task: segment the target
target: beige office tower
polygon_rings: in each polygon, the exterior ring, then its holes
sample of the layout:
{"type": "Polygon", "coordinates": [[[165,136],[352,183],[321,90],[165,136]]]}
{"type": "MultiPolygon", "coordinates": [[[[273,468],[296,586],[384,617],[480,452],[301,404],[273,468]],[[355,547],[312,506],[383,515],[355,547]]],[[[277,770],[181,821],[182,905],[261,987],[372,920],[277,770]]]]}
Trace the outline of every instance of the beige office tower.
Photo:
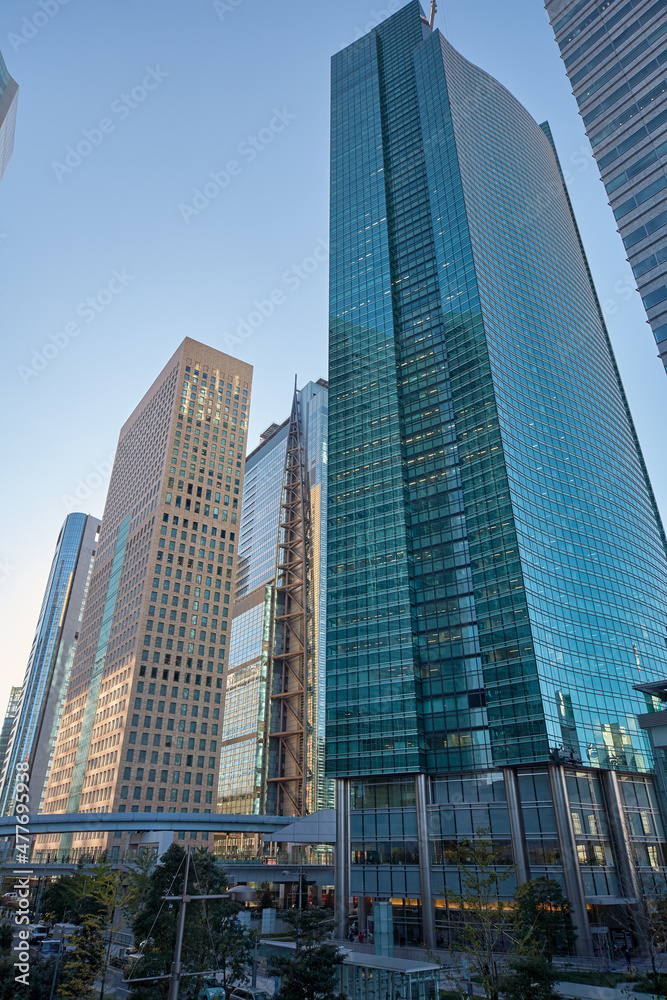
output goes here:
{"type": "MultiPolygon", "coordinates": [[[[86,812],[215,812],[224,674],[229,638],[252,375],[252,367],[187,337],[121,429],[82,628],[62,716],[44,808],[45,813],[86,812]]],[[[73,855],[104,849],[114,854],[130,846],[128,834],[76,833],[40,836],[37,850],[73,855]]],[[[200,841],[208,835],[191,833],[187,839],[200,841]]]]}

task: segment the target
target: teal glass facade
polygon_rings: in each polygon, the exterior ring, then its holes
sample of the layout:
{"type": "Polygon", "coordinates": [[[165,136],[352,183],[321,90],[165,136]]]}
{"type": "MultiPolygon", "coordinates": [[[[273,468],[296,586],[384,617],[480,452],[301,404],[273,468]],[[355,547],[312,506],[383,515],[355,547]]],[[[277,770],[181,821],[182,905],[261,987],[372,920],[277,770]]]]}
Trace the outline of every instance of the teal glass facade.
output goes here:
{"type": "Polygon", "coordinates": [[[518,883],[545,874],[560,881],[573,907],[578,952],[588,955],[633,943],[616,937],[626,904],[649,886],[664,886],[667,871],[664,829],[653,782],[651,750],[636,717],[647,705],[633,684],[664,676],[667,627],[667,562],[665,538],[548,126],[538,124],[501,84],[462,58],[428,22],[414,1],[334,57],[332,77],[329,542],[327,642],[327,771],[337,779],[338,844],[335,894],[342,929],[352,909],[361,928],[371,932],[375,902],[392,900],[395,944],[452,947],[460,919],[447,894],[460,888],[452,855],[485,828],[498,851],[498,868],[513,868],[499,895],[509,898],[518,883]]]}
{"type": "Polygon", "coordinates": [[[634,718],[644,704],[632,687],[638,676],[633,642],[645,677],[658,676],[666,660],[667,578],[664,536],[550,136],[500,84],[466,61],[426,22],[414,1],[333,59],[332,112],[330,493],[327,752],[329,773],[337,776],[442,771],[536,762],[563,745],[586,765],[645,771],[651,767],[650,752],[634,718]]]}

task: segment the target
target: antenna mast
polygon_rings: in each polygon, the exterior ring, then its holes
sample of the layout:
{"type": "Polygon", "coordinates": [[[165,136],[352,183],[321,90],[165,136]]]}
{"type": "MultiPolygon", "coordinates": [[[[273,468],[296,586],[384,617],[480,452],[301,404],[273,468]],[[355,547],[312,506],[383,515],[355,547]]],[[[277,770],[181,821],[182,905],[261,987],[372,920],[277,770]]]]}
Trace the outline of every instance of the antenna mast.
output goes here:
{"type": "Polygon", "coordinates": [[[431,0],[431,7],[430,18],[429,25],[432,30],[434,26],[435,16],[437,12],[437,0],[431,0]]]}

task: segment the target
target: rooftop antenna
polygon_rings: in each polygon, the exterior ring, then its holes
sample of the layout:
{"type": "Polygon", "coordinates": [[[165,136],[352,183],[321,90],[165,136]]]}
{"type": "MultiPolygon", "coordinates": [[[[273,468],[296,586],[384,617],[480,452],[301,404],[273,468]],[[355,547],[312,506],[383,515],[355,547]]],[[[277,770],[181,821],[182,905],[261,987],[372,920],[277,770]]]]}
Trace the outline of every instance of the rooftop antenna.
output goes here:
{"type": "Polygon", "coordinates": [[[434,26],[435,16],[437,12],[437,0],[431,0],[431,8],[429,25],[432,30],[434,26]]]}

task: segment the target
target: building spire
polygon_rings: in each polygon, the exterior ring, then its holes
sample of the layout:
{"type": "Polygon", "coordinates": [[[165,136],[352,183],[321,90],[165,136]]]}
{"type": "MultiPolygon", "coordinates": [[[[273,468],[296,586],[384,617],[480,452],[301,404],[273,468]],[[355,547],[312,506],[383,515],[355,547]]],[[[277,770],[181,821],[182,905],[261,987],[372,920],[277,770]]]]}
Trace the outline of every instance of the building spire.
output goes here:
{"type": "Polygon", "coordinates": [[[431,0],[431,7],[429,25],[432,30],[434,26],[435,16],[437,12],[437,0],[431,0]]]}

